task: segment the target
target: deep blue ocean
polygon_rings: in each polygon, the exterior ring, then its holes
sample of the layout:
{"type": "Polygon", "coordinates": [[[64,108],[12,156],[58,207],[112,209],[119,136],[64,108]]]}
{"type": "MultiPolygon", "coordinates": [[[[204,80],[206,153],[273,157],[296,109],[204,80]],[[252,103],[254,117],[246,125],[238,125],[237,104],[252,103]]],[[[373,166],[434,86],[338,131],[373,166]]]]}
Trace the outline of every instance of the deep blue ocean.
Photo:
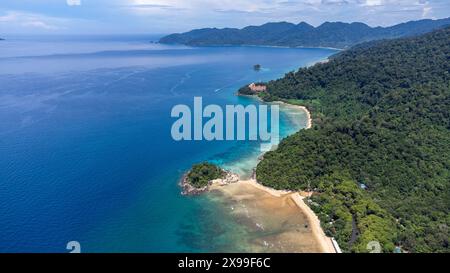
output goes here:
{"type": "MultiPolygon", "coordinates": [[[[170,117],[171,108],[177,104],[193,105],[193,96],[202,96],[204,104],[260,104],[255,99],[234,96],[238,88],[251,82],[275,79],[290,71],[326,58],[336,52],[328,49],[299,49],[256,47],[219,47],[197,48],[149,43],[158,37],[149,36],[47,36],[7,36],[5,41],[0,41],[0,252],[68,252],[65,245],[70,241],[80,241],[82,252],[190,252],[245,251],[245,247],[236,242],[233,231],[239,230],[239,224],[230,219],[220,206],[206,197],[181,197],[178,182],[181,176],[194,162],[211,161],[243,175],[249,175],[259,153],[259,142],[222,141],[218,142],[194,141],[174,142],[170,133],[174,119],[170,117]],[[258,72],[253,69],[255,63],[260,63],[264,69],[258,72]]],[[[297,124],[287,112],[281,112],[281,135],[286,136],[306,125],[306,115],[297,124]]]]}

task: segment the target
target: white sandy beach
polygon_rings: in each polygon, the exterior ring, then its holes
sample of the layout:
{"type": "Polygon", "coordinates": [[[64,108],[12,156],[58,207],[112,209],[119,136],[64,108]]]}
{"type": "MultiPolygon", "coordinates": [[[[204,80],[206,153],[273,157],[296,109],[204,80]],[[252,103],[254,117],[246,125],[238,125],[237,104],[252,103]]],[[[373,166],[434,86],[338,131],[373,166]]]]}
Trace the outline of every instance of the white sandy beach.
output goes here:
{"type": "Polygon", "coordinates": [[[271,103],[281,105],[284,107],[302,111],[306,113],[307,117],[307,124],[305,128],[303,129],[311,129],[312,127],[312,116],[309,110],[304,106],[290,104],[282,101],[276,101],[271,103]]]}
{"type": "MultiPolygon", "coordinates": [[[[254,191],[262,191],[272,196],[274,200],[278,200],[282,201],[283,199],[290,198],[298,208],[298,213],[304,215],[306,219],[307,225],[311,228],[311,232],[314,238],[314,243],[318,245],[319,252],[324,253],[337,253],[330,238],[326,236],[322,229],[318,218],[311,209],[304,201],[306,197],[306,193],[293,192],[289,191],[277,190],[261,185],[254,179],[250,179],[248,180],[240,180],[239,182],[227,185],[221,185],[217,184],[212,187],[211,190],[227,191],[231,190],[235,195],[241,189],[246,189],[246,193],[247,195],[250,187],[254,189],[254,191]],[[230,189],[226,187],[232,187],[235,189],[230,189]]],[[[269,210],[274,208],[268,204],[263,202],[259,205],[267,207],[260,209],[265,209],[269,210]]]]}

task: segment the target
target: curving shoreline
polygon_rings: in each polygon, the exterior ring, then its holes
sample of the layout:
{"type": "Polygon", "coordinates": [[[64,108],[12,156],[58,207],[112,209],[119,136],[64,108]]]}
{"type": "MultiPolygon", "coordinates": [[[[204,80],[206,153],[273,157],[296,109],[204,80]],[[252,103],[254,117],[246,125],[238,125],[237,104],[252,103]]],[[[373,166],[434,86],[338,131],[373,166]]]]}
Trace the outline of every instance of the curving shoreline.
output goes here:
{"type": "MultiPolygon", "coordinates": [[[[333,243],[332,238],[326,236],[321,226],[319,218],[305,202],[306,198],[312,193],[290,191],[286,190],[278,190],[264,186],[257,181],[255,171],[250,179],[245,180],[240,178],[239,175],[227,171],[228,175],[232,175],[233,179],[224,179],[220,181],[212,181],[208,186],[203,189],[195,190],[191,192],[185,191],[183,194],[193,195],[215,191],[218,191],[225,195],[231,192],[235,195],[247,195],[250,188],[254,199],[262,193],[266,193],[273,198],[273,201],[285,203],[289,199],[292,206],[296,208],[298,217],[303,217],[309,229],[313,238],[307,238],[303,237],[301,238],[309,243],[310,252],[329,253],[338,253],[333,243]]],[[[302,130],[312,129],[313,123],[311,112],[304,106],[291,104],[283,101],[274,101],[268,103],[277,105],[306,113],[307,119],[306,125],[302,130]]],[[[240,96],[244,96],[261,101],[263,100],[255,95],[248,95],[236,94],[240,96]]],[[[294,231],[290,238],[298,243],[299,240],[294,231]]],[[[294,249],[293,252],[305,252],[304,246],[294,249]]],[[[258,162],[261,161],[265,153],[261,153],[258,157],[258,162]]],[[[261,209],[271,211],[273,207],[268,206],[261,209]]],[[[263,202],[259,205],[264,206],[263,202]]],[[[276,149],[277,145],[272,148],[276,149]]],[[[184,190],[187,188],[183,187],[184,190]]]]}
{"type": "MultiPolygon", "coordinates": [[[[321,226],[319,218],[305,202],[305,199],[310,196],[310,193],[304,192],[301,193],[297,192],[278,190],[264,186],[257,181],[255,177],[250,180],[241,180],[237,183],[244,183],[252,186],[257,189],[264,191],[276,197],[281,197],[285,195],[290,195],[290,198],[294,201],[297,206],[299,210],[305,214],[310,225],[312,230],[313,235],[320,246],[323,253],[337,253],[332,241],[332,238],[326,236],[321,226]]],[[[291,104],[281,101],[276,101],[272,103],[283,105],[283,106],[287,107],[297,109],[305,112],[307,116],[307,124],[305,128],[306,130],[312,128],[312,116],[310,111],[304,106],[295,105],[291,104]]]]}
{"type": "Polygon", "coordinates": [[[306,113],[307,117],[307,124],[305,128],[303,129],[311,129],[313,124],[311,123],[313,122],[311,112],[304,106],[291,104],[281,101],[274,101],[273,104],[278,104],[288,108],[297,109],[295,110],[300,110],[306,113]]]}
{"type": "Polygon", "coordinates": [[[297,205],[306,215],[313,231],[313,233],[323,252],[324,253],[338,253],[334,245],[333,246],[332,238],[328,237],[325,233],[321,226],[319,218],[305,202],[307,197],[301,196],[298,192],[291,195],[291,197],[297,205]]]}
{"type": "MultiPolygon", "coordinates": [[[[238,183],[246,184],[270,194],[275,197],[281,197],[287,195],[294,201],[300,211],[301,211],[305,214],[310,225],[312,230],[313,235],[320,246],[323,253],[337,253],[337,252],[332,242],[332,238],[326,236],[321,226],[319,218],[305,202],[305,199],[310,196],[310,193],[304,192],[301,193],[284,190],[277,190],[263,185],[258,182],[255,177],[249,180],[240,180],[238,183]]],[[[313,124],[312,123],[312,116],[310,111],[304,106],[295,105],[291,104],[281,101],[276,101],[271,103],[283,105],[283,106],[303,111],[307,114],[307,126],[303,129],[311,129],[313,124]]]]}
{"type": "MultiPolygon", "coordinates": [[[[305,220],[310,228],[311,233],[319,250],[313,250],[314,252],[327,253],[337,253],[337,252],[332,242],[332,238],[326,236],[321,226],[319,218],[305,202],[305,199],[310,196],[310,193],[302,192],[296,192],[285,190],[278,190],[264,186],[257,181],[254,174],[251,179],[244,180],[240,178],[239,175],[227,172],[230,179],[224,179],[213,181],[206,187],[192,192],[184,192],[184,194],[197,194],[214,191],[225,193],[233,190],[235,194],[242,194],[245,187],[248,192],[248,188],[252,188],[252,190],[255,194],[255,196],[259,196],[258,191],[266,193],[273,197],[274,199],[282,202],[288,198],[294,203],[299,214],[304,215],[305,220]]],[[[307,116],[307,123],[304,129],[308,129],[312,128],[312,116],[309,110],[304,106],[295,105],[280,101],[273,102],[271,103],[282,105],[282,106],[305,112],[307,116]]],[[[259,156],[260,161],[264,155],[264,153],[259,156]]],[[[266,207],[269,210],[274,208],[266,207]]]]}
{"type": "Polygon", "coordinates": [[[277,199],[282,199],[287,197],[291,199],[295,204],[300,213],[304,214],[309,227],[311,228],[311,232],[314,237],[315,241],[318,245],[321,253],[337,253],[335,248],[332,242],[332,238],[326,236],[322,228],[321,227],[319,218],[305,202],[305,200],[310,193],[304,193],[282,190],[277,190],[270,188],[258,183],[256,179],[250,179],[248,180],[240,180],[236,182],[229,184],[225,184],[213,183],[209,189],[211,191],[217,190],[222,192],[227,191],[227,187],[231,185],[236,188],[243,188],[244,186],[248,186],[252,187],[256,191],[261,191],[266,193],[277,199]]]}
{"type": "Polygon", "coordinates": [[[226,210],[229,210],[230,215],[248,231],[248,235],[242,238],[245,245],[250,246],[250,252],[261,253],[332,253],[331,244],[326,244],[327,240],[321,240],[307,210],[302,210],[297,203],[295,198],[301,196],[297,193],[288,191],[279,191],[262,186],[253,179],[251,180],[241,180],[238,182],[227,185],[214,184],[211,188],[210,196],[213,198],[218,198],[226,210]]]}

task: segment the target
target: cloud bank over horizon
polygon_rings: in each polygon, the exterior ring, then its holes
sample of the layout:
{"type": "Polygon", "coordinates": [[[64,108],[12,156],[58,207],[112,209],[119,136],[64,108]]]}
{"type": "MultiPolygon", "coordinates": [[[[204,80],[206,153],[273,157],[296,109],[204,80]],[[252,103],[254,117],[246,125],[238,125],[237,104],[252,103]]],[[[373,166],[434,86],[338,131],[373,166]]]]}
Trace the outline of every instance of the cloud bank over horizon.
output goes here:
{"type": "Polygon", "coordinates": [[[165,33],[186,31],[194,28],[213,27],[236,27],[240,28],[249,25],[259,25],[268,22],[286,21],[295,23],[304,22],[317,26],[327,21],[362,22],[372,26],[388,26],[412,20],[445,18],[450,16],[450,1],[444,0],[94,0],[2,0],[0,7],[0,34],[11,33],[41,33],[94,34],[103,33],[107,34],[118,33],[165,33]]]}

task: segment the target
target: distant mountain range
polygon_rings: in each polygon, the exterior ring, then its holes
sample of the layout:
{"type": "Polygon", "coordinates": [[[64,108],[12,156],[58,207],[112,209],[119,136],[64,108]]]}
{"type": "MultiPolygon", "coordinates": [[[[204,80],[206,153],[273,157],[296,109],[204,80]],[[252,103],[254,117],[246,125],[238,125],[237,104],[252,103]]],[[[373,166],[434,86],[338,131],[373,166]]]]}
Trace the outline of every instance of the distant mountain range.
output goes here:
{"type": "Polygon", "coordinates": [[[244,45],[286,46],[289,47],[325,47],[346,48],[359,43],[373,40],[397,38],[422,34],[450,25],[450,17],[445,19],[433,20],[428,19],[403,23],[389,27],[371,27],[363,23],[326,22],[316,28],[304,22],[297,24],[287,23],[289,22],[268,23],[260,26],[249,26],[242,29],[230,28],[219,29],[215,28],[209,28],[193,30],[185,33],[168,35],[160,39],[159,43],[172,44],[182,44],[194,46],[244,45]]]}

